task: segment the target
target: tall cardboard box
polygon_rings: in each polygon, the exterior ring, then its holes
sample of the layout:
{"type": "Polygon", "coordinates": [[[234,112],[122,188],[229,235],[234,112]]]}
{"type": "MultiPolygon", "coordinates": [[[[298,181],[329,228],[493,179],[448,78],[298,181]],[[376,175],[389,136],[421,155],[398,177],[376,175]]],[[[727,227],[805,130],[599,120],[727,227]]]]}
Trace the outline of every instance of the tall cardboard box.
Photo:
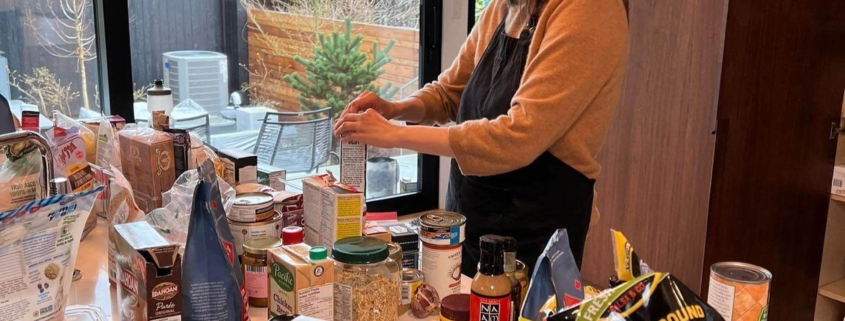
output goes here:
{"type": "Polygon", "coordinates": [[[325,258],[317,260],[310,260],[309,253],[311,247],[305,244],[297,244],[275,249],[268,250],[268,261],[269,289],[271,301],[268,308],[270,317],[281,315],[306,315],[323,320],[334,320],[334,296],[333,292],[334,272],[334,264],[331,259],[325,258]]]}
{"type": "Polygon", "coordinates": [[[146,213],[162,206],[162,193],[170,189],[175,181],[175,175],[173,150],[173,140],[167,133],[147,128],[142,129],[127,129],[119,132],[119,139],[122,150],[121,159],[124,175],[133,186],[135,200],[139,208],[146,213]]]}
{"type": "Polygon", "coordinates": [[[331,181],[326,177],[317,177],[303,180],[303,199],[305,211],[305,243],[313,246],[320,245],[331,249],[335,241],[348,237],[361,236],[363,229],[363,209],[365,202],[365,195],[356,189],[346,185],[331,181]]]}

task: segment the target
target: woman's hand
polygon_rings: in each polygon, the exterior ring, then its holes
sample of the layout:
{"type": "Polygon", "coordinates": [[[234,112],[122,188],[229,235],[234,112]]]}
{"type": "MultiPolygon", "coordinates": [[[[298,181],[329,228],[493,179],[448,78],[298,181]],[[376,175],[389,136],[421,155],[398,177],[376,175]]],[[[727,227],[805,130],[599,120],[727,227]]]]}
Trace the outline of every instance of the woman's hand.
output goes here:
{"type": "Polygon", "coordinates": [[[362,113],[345,113],[338,119],[334,127],[334,131],[336,136],[340,137],[342,141],[358,141],[368,145],[383,148],[397,148],[401,137],[400,132],[402,127],[392,124],[380,113],[374,108],[370,108],[362,113]]]}
{"type": "Polygon", "coordinates": [[[397,117],[399,114],[399,107],[397,103],[392,102],[385,100],[373,92],[365,91],[359,95],[359,96],[346,106],[340,118],[348,114],[357,114],[369,110],[373,110],[388,120],[397,117]]]}

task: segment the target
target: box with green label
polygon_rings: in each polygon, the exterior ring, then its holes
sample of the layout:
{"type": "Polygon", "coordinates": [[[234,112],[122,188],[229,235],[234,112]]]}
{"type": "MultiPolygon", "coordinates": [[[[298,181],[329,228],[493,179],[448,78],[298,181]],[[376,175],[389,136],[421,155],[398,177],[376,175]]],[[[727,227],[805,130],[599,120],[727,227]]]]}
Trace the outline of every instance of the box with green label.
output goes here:
{"type": "Polygon", "coordinates": [[[269,250],[268,257],[269,293],[270,301],[268,307],[270,317],[281,315],[304,315],[325,320],[332,320],[334,316],[334,296],[333,292],[334,272],[334,262],[327,257],[326,247],[311,247],[305,244],[295,244],[269,250]]]}

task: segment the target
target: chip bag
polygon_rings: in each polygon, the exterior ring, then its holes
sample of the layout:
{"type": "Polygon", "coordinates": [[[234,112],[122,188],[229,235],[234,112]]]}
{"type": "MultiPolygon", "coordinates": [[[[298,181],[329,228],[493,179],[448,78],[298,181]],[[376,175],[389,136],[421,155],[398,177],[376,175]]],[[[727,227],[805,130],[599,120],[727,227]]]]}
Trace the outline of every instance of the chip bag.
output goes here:
{"type": "Polygon", "coordinates": [[[592,321],[596,320],[637,321],[683,320],[694,321],[724,321],[717,311],[708,305],[682,283],[670,274],[649,272],[608,291],[603,292],[596,297],[547,318],[548,321],[592,321]]]}
{"type": "Polygon", "coordinates": [[[585,298],[581,284],[581,276],[571,250],[567,230],[559,229],[551,237],[545,249],[538,259],[534,269],[528,291],[522,306],[519,320],[539,320],[543,311],[553,311],[560,307],[564,307],[576,304],[585,298]]]}
{"type": "Polygon", "coordinates": [[[100,187],[76,194],[58,195],[30,202],[14,210],[0,213],[0,254],[3,270],[2,278],[4,286],[0,293],[0,320],[16,320],[63,321],[65,306],[71,287],[72,277],[78,249],[85,222],[90,213],[96,196],[104,188],[100,187]]]}
{"type": "Polygon", "coordinates": [[[611,229],[612,239],[614,254],[613,258],[614,262],[614,267],[616,274],[616,279],[620,282],[625,282],[630,281],[639,276],[651,272],[651,270],[647,264],[640,259],[627,239],[621,232],[611,229]]]}
{"type": "Polygon", "coordinates": [[[228,225],[220,195],[217,177],[211,161],[205,161],[198,170],[201,179],[194,193],[193,201],[183,263],[182,288],[182,299],[183,305],[182,320],[225,321],[248,320],[246,293],[239,261],[235,255],[234,242],[228,225]]]}

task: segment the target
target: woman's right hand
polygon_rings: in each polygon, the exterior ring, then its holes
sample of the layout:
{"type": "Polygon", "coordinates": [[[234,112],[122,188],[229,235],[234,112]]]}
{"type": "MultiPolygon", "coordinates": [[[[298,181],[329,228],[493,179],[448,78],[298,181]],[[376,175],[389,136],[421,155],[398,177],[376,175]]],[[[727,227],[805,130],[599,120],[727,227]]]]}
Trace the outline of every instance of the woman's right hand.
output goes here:
{"type": "Polygon", "coordinates": [[[398,117],[400,113],[398,103],[388,101],[369,91],[365,91],[350,103],[346,107],[341,115],[341,117],[347,114],[355,114],[363,112],[367,110],[372,109],[380,114],[385,118],[389,120],[398,117]]]}

